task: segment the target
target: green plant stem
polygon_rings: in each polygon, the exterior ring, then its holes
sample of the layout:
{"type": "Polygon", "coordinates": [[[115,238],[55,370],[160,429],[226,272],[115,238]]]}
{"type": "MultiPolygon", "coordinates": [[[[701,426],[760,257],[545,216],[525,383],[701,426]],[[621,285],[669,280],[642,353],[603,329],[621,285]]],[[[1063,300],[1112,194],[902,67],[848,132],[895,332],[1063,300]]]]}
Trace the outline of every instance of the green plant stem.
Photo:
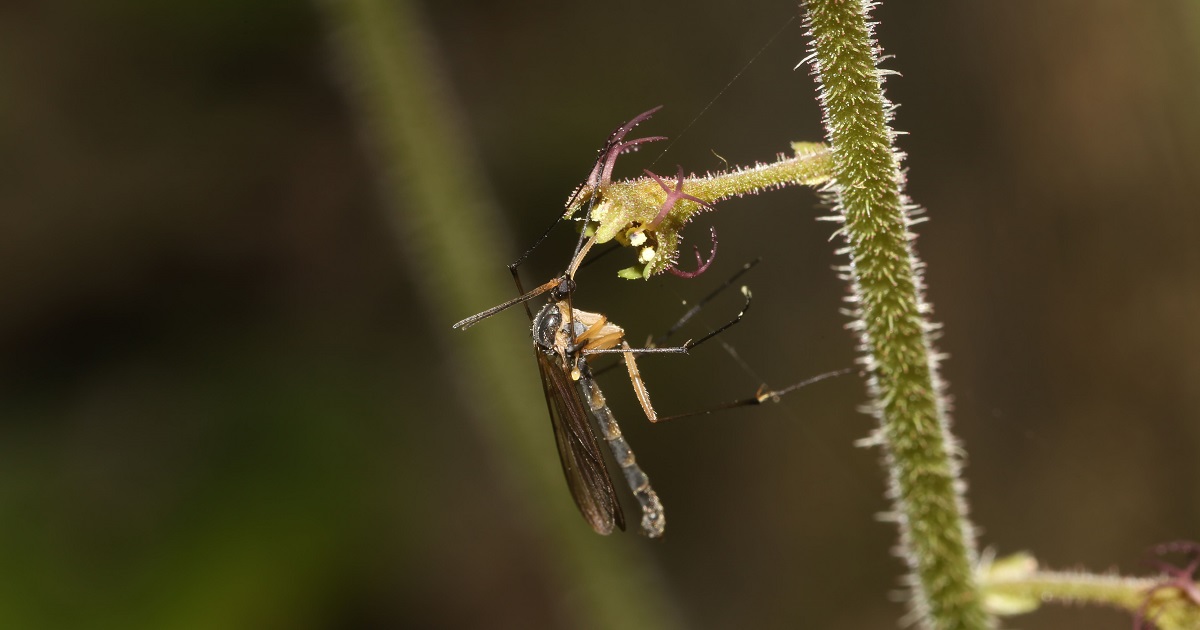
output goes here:
{"type": "MultiPolygon", "coordinates": [[[[814,143],[794,143],[794,156],[781,155],[772,163],[760,163],[705,175],[685,177],[681,189],[711,205],[723,200],[791,186],[815,186],[829,181],[832,168],[832,158],[827,146],[814,143]]],[[[655,218],[666,196],[660,185],[648,176],[613,182],[603,189],[601,200],[593,210],[590,219],[596,223],[597,243],[605,243],[637,224],[644,224],[655,218]]],[[[680,229],[706,208],[689,200],[681,200],[661,221],[659,231],[680,229]]],[[[568,209],[568,214],[580,215],[592,193],[591,188],[585,188],[578,201],[568,209]]]]}
{"type": "Polygon", "coordinates": [[[903,554],[912,570],[912,605],[925,628],[974,629],[989,627],[992,622],[982,607],[973,572],[976,556],[972,529],[966,519],[957,449],[950,432],[935,355],[930,344],[929,306],[924,300],[919,264],[911,246],[909,206],[902,189],[904,180],[889,123],[891,107],[884,97],[876,47],[868,18],[870,2],[841,0],[807,0],[805,7],[828,139],[834,154],[834,183],[829,187],[840,218],[851,264],[847,268],[858,318],[853,327],[860,333],[874,411],[881,425],[873,441],[884,446],[896,521],[900,524],[903,554]]]}
{"type": "Polygon", "coordinates": [[[1161,630],[1182,630],[1200,627],[1200,607],[1185,597],[1178,588],[1173,587],[1153,589],[1164,584],[1164,578],[1134,578],[1115,575],[1099,575],[1080,572],[1060,572],[1038,571],[1025,575],[1006,577],[981,577],[981,586],[986,598],[1029,603],[1022,612],[1034,609],[1041,603],[1081,604],[1102,605],[1124,610],[1132,614],[1145,613],[1147,622],[1151,621],[1161,630]]]}
{"type": "Polygon", "coordinates": [[[997,595],[1040,602],[1055,601],[1062,603],[1093,604],[1105,605],[1136,612],[1144,603],[1146,591],[1154,586],[1155,580],[1148,578],[1130,578],[1113,575],[1097,575],[1068,572],[1042,572],[1015,579],[982,580],[981,585],[986,596],[997,595]]]}
{"type": "Polygon", "coordinates": [[[493,332],[482,326],[467,333],[450,331],[452,321],[512,296],[504,290],[509,281],[499,243],[507,242],[494,208],[476,179],[462,174],[483,172],[472,165],[472,155],[454,119],[454,108],[430,60],[436,56],[410,0],[326,0],[320,3],[329,24],[332,43],[346,73],[351,99],[364,122],[364,132],[377,158],[383,195],[399,244],[433,322],[445,322],[442,340],[454,362],[453,380],[461,389],[459,399],[471,407],[479,431],[489,441],[507,476],[528,500],[516,509],[517,513],[533,515],[534,538],[546,547],[539,556],[554,564],[555,579],[574,594],[569,625],[602,628],[671,628],[679,625],[649,570],[630,542],[596,536],[575,511],[559,468],[545,407],[539,397],[527,323],[499,317],[493,332]]]}
{"type": "MultiPolygon", "coordinates": [[[[602,243],[615,239],[625,245],[630,245],[629,235],[634,232],[646,233],[658,255],[631,273],[622,272],[623,277],[646,278],[664,271],[676,261],[682,237],[680,233],[696,214],[712,209],[712,204],[732,197],[749,195],[790,186],[815,186],[825,183],[831,178],[832,158],[828,147],[819,143],[794,142],[792,156],[779,155],[772,163],[759,163],[701,176],[686,177],[682,182],[672,181],[690,196],[700,199],[706,206],[685,199],[676,202],[654,228],[647,227],[659,214],[667,195],[660,184],[649,176],[613,182],[602,188],[598,202],[591,211],[590,218],[594,223],[597,242],[602,243]]],[[[568,207],[568,215],[581,215],[596,190],[584,185],[575,203],[568,207]]]]}

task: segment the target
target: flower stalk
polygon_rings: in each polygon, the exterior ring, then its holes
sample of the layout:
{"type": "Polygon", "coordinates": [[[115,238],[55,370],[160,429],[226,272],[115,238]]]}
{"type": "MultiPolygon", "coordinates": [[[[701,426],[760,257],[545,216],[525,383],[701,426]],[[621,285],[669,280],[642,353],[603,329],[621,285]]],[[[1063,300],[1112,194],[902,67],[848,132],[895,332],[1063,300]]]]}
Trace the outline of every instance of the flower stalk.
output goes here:
{"type": "Polygon", "coordinates": [[[997,615],[1023,614],[1038,609],[1043,602],[1073,605],[1100,605],[1120,609],[1130,613],[1136,619],[1135,628],[1156,627],[1162,630],[1182,630],[1200,627],[1200,604],[1190,597],[1189,591],[1196,592],[1200,587],[1190,576],[1180,582],[1167,576],[1153,577],[1128,577],[1110,574],[1095,574],[1074,571],[1060,572],[1039,570],[1036,560],[1028,554],[1015,555],[983,565],[979,572],[979,582],[983,593],[985,608],[997,615]]]}
{"type": "Polygon", "coordinates": [[[823,143],[792,142],[793,156],[779,155],[775,161],[698,176],[690,176],[668,182],[650,173],[646,177],[610,182],[597,178],[582,185],[567,203],[567,215],[582,218],[590,209],[588,229],[594,230],[598,244],[614,240],[625,246],[638,248],[638,264],[620,271],[619,275],[626,279],[648,278],[672,268],[678,260],[682,229],[698,214],[709,210],[720,200],[796,185],[816,186],[828,181],[832,171],[832,155],[823,143]]]}

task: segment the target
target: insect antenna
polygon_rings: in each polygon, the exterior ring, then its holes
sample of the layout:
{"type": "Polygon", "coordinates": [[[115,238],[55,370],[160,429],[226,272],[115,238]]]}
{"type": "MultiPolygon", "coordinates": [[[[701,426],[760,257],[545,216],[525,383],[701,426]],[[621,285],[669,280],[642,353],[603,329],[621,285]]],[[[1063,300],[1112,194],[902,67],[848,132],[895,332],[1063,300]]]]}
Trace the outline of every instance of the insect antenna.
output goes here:
{"type": "MultiPolygon", "coordinates": [[[[560,286],[564,281],[564,277],[557,277],[524,294],[457,322],[451,327],[457,329],[466,329],[483,320],[509,308],[517,304],[525,303],[532,299],[560,286]]],[[[515,267],[512,274],[517,277],[515,267]]],[[[529,313],[527,305],[526,312],[529,313]]],[[[519,279],[517,282],[520,288],[519,279]]]]}

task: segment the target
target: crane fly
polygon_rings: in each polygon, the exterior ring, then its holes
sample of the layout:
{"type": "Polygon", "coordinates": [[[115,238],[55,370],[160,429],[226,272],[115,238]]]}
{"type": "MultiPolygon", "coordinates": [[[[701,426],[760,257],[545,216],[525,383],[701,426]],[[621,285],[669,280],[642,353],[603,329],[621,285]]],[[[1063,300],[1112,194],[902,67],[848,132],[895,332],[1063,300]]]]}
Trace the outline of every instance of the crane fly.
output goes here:
{"type": "MultiPolygon", "coordinates": [[[[597,433],[605,440],[631,491],[642,509],[641,530],[649,537],[661,537],[665,527],[664,509],[645,472],[641,469],[601,391],[587,360],[591,355],[620,353],[639,403],[650,422],[658,420],[636,363],[635,354],[663,353],[683,354],[741,320],[750,304],[750,293],[743,287],[747,303],[735,319],[695,341],[672,347],[630,348],[622,328],[609,321],[604,315],[573,308],[574,275],[595,243],[595,237],[588,238],[588,224],[598,195],[592,194],[586,206],[581,233],[569,266],[561,275],[527,292],[523,292],[516,267],[546,238],[549,230],[509,268],[521,295],[454,324],[454,328],[465,329],[516,304],[522,304],[531,320],[531,335],[559,457],[572,496],[583,517],[596,532],[607,536],[614,527],[625,530],[625,518],[599,444],[597,433]],[[531,313],[528,301],[548,293],[548,300],[535,316],[531,313]]],[[[616,157],[644,143],[664,139],[657,137],[623,140],[632,129],[659,109],[655,108],[632,119],[610,135],[584,185],[600,190],[611,176],[616,157]]],[[[582,187],[572,195],[572,202],[579,193],[582,187]]]]}
{"type": "MultiPolygon", "coordinates": [[[[572,496],[583,517],[596,532],[605,535],[611,533],[614,527],[625,530],[625,519],[589,417],[594,418],[632,492],[642,508],[642,532],[651,537],[661,536],[665,527],[665,516],[662,504],[636,459],[592,374],[587,359],[586,351],[615,348],[619,343],[625,351],[629,349],[621,329],[601,315],[572,308],[568,299],[547,302],[533,319],[532,330],[537,359],[560,460],[572,496]]],[[[632,353],[625,358],[639,400],[649,405],[644,383],[638,374],[632,353]]]]}
{"type": "Polygon", "coordinates": [[[684,354],[741,320],[750,305],[750,292],[743,287],[746,304],[734,319],[700,338],[674,347],[631,348],[625,338],[624,330],[601,314],[573,308],[574,272],[595,242],[588,238],[562,275],[514,299],[456,323],[453,327],[463,329],[518,303],[526,303],[542,294],[550,294],[547,302],[531,319],[531,334],[560,461],[572,496],[583,517],[598,534],[609,535],[614,527],[625,530],[625,518],[599,444],[597,429],[606,442],[630,489],[642,509],[641,529],[649,537],[660,537],[666,527],[663,505],[637,461],[602,393],[588,362],[589,357],[602,354],[620,354],[642,410],[651,422],[658,422],[658,418],[636,363],[636,354],[684,354]]]}
{"type": "MultiPolygon", "coordinates": [[[[515,268],[549,235],[549,230],[516,261],[509,266],[520,296],[454,324],[454,328],[464,329],[520,302],[530,316],[535,352],[560,461],[572,496],[583,517],[595,531],[606,536],[616,527],[624,531],[626,521],[589,416],[594,417],[642,510],[642,529],[649,537],[661,537],[666,523],[662,504],[637,462],[588,366],[585,353],[623,346],[629,373],[642,408],[653,409],[622,329],[600,315],[571,308],[575,271],[594,243],[583,229],[566,272],[525,294],[515,268]],[[547,292],[551,296],[535,317],[530,313],[528,301],[547,292]]],[[[611,133],[585,183],[598,188],[610,175],[617,156],[657,137],[623,142],[625,136],[640,122],[652,116],[657,107],[638,116],[611,133]]],[[[583,218],[585,229],[596,198],[594,194],[583,218]]],[[[568,207],[582,190],[581,186],[573,194],[568,207]]]]}

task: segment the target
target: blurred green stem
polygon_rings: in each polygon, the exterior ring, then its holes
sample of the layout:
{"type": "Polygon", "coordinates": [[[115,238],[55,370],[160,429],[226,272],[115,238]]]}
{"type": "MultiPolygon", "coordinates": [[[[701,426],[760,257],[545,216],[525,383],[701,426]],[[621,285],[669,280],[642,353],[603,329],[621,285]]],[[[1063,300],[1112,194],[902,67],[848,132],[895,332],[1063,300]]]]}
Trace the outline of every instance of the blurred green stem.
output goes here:
{"type": "MultiPolygon", "coordinates": [[[[555,582],[567,585],[574,598],[570,625],[603,628],[669,628],[678,626],[662,593],[628,540],[597,537],[579,516],[571,502],[557,462],[545,406],[536,395],[538,383],[526,324],[502,331],[503,316],[494,329],[451,333],[451,322],[510,297],[502,243],[507,243],[493,204],[489,202],[453,106],[434,62],[436,55],[417,11],[409,0],[325,0],[320,3],[352,97],[377,160],[383,194],[399,245],[433,322],[444,322],[445,346],[449,349],[461,400],[472,407],[479,431],[488,439],[516,486],[529,500],[518,508],[537,517],[546,550],[539,556],[555,563],[555,582]]],[[[547,218],[560,210],[547,208],[547,218]]]]}
{"type": "Polygon", "coordinates": [[[880,426],[872,442],[884,446],[896,522],[900,525],[903,555],[911,567],[912,606],[924,627],[942,630],[987,628],[992,622],[983,609],[973,572],[976,556],[972,529],[966,517],[957,447],[949,430],[941,383],[937,375],[937,357],[930,344],[929,304],[924,301],[920,265],[911,246],[911,207],[903,192],[904,179],[889,122],[892,108],[883,94],[877,47],[868,18],[871,2],[840,0],[808,0],[804,4],[828,139],[834,157],[832,192],[851,264],[844,269],[850,280],[856,320],[852,326],[860,335],[872,401],[880,426]]]}

